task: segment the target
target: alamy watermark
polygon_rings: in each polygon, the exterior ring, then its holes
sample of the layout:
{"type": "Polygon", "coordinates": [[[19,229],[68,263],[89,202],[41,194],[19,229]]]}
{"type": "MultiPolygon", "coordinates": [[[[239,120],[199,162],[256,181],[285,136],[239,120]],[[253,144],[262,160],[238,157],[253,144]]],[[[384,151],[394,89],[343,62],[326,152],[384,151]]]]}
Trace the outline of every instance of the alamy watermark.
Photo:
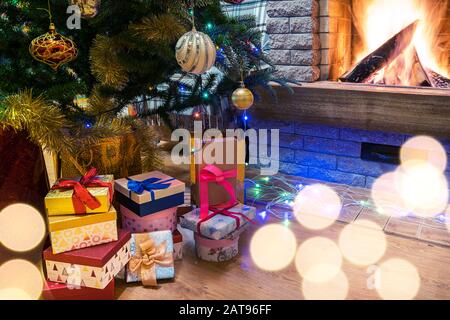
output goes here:
{"type": "Polygon", "coordinates": [[[179,142],[172,150],[171,157],[173,163],[178,165],[191,163],[193,154],[195,163],[202,164],[236,164],[259,165],[261,174],[266,176],[278,174],[279,168],[279,129],[261,129],[257,130],[253,129],[249,129],[245,131],[241,129],[226,129],[225,136],[217,129],[209,129],[203,132],[203,126],[201,121],[194,122],[194,136],[188,129],[178,129],[172,132],[171,140],[179,142]],[[245,162],[245,151],[235,146],[239,141],[243,143],[248,141],[248,149],[247,162],[245,162]],[[200,141],[200,145],[195,144],[200,141]],[[212,142],[204,144],[202,142],[212,142]],[[270,142],[269,139],[269,131],[270,133],[270,142]]]}

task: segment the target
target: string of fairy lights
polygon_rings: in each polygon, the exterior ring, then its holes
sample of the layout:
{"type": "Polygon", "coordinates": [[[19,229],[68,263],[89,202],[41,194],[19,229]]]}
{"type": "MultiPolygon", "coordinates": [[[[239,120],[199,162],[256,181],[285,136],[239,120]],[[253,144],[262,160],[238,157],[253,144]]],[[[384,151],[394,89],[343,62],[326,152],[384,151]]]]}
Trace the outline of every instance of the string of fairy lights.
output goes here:
{"type": "MultiPolygon", "coordinates": [[[[263,221],[267,220],[269,216],[282,220],[287,227],[293,218],[292,208],[298,194],[309,184],[291,181],[285,175],[278,175],[274,176],[257,176],[254,178],[245,180],[247,204],[252,205],[258,204],[265,205],[263,210],[258,213],[259,218],[263,221]]],[[[384,214],[383,210],[377,207],[369,197],[366,190],[360,189],[345,185],[340,185],[338,195],[341,198],[342,208],[358,206],[369,209],[381,215],[384,214]]],[[[434,218],[441,223],[450,222],[446,214],[442,213],[434,218]]],[[[392,208],[398,212],[405,210],[392,204],[392,208]]],[[[411,212],[406,212],[406,216],[414,214],[411,212]]]]}

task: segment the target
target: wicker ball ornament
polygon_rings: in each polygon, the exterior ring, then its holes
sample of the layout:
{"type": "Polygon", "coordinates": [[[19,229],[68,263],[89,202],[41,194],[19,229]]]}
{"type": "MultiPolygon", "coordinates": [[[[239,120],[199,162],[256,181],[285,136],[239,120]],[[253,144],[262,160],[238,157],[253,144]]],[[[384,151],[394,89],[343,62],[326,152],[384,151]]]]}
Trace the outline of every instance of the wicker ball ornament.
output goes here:
{"type": "Polygon", "coordinates": [[[86,19],[93,18],[98,14],[98,11],[101,4],[101,0],[70,0],[70,4],[73,5],[77,5],[80,9],[81,13],[81,17],[86,19]]]}
{"type": "Polygon", "coordinates": [[[176,47],[176,58],[183,71],[197,75],[202,74],[210,70],[214,64],[216,59],[216,48],[213,42],[208,35],[198,31],[194,28],[190,31],[183,35],[178,41],[176,47]]]}
{"type": "Polygon", "coordinates": [[[242,86],[234,91],[231,98],[232,98],[233,105],[240,110],[246,110],[253,106],[254,100],[254,98],[253,93],[242,85],[242,86]]]}
{"type": "Polygon", "coordinates": [[[49,28],[49,32],[34,39],[31,43],[29,49],[30,53],[36,60],[46,64],[56,71],[60,66],[76,59],[78,51],[74,42],[58,33],[57,34],[55,26],[52,22],[49,28]]]}

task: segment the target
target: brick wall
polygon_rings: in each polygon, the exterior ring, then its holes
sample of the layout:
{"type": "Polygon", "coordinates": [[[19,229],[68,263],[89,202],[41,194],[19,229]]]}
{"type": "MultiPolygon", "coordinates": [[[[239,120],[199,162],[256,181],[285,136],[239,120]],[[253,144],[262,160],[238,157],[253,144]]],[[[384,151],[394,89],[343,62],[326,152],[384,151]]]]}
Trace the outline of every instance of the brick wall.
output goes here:
{"type": "MultiPolygon", "coordinates": [[[[396,165],[361,160],[361,148],[363,142],[396,146],[401,146],[410,136],[401,134],[369,131],[364,130],[288,122],[252,119],[251,124],[254,129],[280,129],[280,161],[279,165],[281,173],[359,187],[365,187],[370,188],[376,179],[384,173],[395,170],[396,165]]],[[[450,141],[441,141],[449,154],[450,154],[450,141]]],[[[450,179],[450,162],[446,174],[450,179]]]]}
{"type": "Polygon", "coordinates": [[[319,12],[319,4],[317,0],[269,0],[267,4],[267,12],[268,16],[267,25],[267,30],[270,40],[270,56],[277,67],[280,76],[302,82],[311,82],[320,79],[320,45],[318,16],[319,12]]]}

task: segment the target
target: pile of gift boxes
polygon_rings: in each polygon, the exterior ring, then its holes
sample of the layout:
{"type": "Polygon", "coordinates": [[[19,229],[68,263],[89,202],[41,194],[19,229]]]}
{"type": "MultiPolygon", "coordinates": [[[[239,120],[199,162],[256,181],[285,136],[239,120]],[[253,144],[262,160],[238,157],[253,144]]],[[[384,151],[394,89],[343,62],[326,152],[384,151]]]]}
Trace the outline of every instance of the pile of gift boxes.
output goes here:
{"type": "Polygon", "coordinates": [[[137,176],[114,181],[113,176],[97,176],[95,168],[82,177],[57,181],[45,200],[51,244],[44,252],[43,257],[45,261],[47,280],[43,295],[47,299],[114,299],[114,278],[121,277],[128,282],[142,281],[143,285],[155,286],[159,279],[174,278],[174,260],[182,258],[182,237],[177,228],[177,206],[184,204],[185,183],[158,172],[152,172],[137,176]],[[115,193],[122,218],[122,229],[117,228],[117,212],[112,204],[115,193]],[[148,268],[148,259],[153,259],[154,263],[148,268]]]}
{"type": "MultiPolygon", "coordinates": [[[[182,228],[193,230],[197,257],[205,261],[220,262],[234,258],[239,252],[238,245],[239,237],[253,221],[257,209],[244,205],[244,164],[236,162],[229,164],[202,164],[194,158],[191,165],[191,198],[194,206],[178,219],[177,208],[185,203],[185,183],[158,171],[116,180],[110,175],[98,175],[96,170],[92,169],[82,177],[60,180],[55,183],[45,200],[51,244],[43,253],[47,279],[43,294],[45,299],[115,299],[114,279],[120,278],[128,283],[141,282],[144,286],[155,287],[159,280],[175,278],[174,260],[182,259],[183,237],[177,228],[179,221],[182,228]],[[117,228],[118,212],[118,208],[121,218],[121,228],[117,228]]],[[[239,140],[233,140],[237,153],[244,147],[239,140]]],[[[203,141],[196,143],[200,154],[207,143],[203,141]]],[[[224,142],[217,142],[223,148],[224,142]]]]}

